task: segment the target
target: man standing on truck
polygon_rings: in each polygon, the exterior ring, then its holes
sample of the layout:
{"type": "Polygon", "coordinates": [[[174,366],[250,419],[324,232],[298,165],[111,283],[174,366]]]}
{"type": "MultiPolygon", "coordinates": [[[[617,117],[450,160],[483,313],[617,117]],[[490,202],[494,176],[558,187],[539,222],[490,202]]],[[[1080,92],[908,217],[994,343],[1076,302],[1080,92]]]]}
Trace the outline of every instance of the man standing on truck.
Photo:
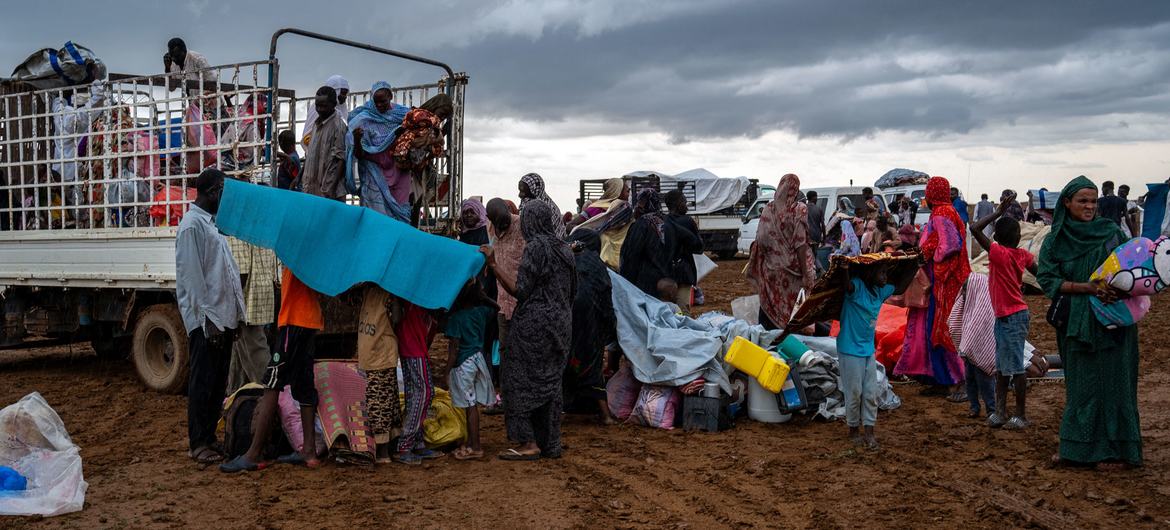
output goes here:
{"type": "Polygon", "coordinates": [[[347,123],[335,117],[338,102],[336,90],[327,86],[322,86],[316,92],[315,105],[318,115],[315,125],[315,130],[306,153],[301,179],[302,188],[306,193],[336,200],[343,200],[346,194],[345,181],[346,143],[347,123]]]}
{"type": "Polygon", "coordinates": [[[218,211],[226,175],[217,169],[207,169],[198,176],[195,183],[197,197],[180,223],[176,240],[176,296],[189,341],[188,420],[189,456],[199,463],[207,464],[222,460],[223,455],[216,447],[216,427],[225,393],[232,345],[240,322],[246,317],[239,272],[226,239],[215,226],[212,218],[218,211]]]}
{"type": "MultiPolygon", "coordinates": [[[[168,73],[183,73],[182,79],[188,81],[203,81],[207,83],[216,83],[216,73],[210,70],[210,65],[207,59],[200,53],[188,50],[183,39],[177,37],[169,40],[167,46],[168,51],[163,55],[164,71],[168,73]]],[[[179,87],[179,76],[168,77],[168,89],[173,90],[179,87]]],[[[210,85],[204,89],[214,91],[217,87],[210,85]]]]}

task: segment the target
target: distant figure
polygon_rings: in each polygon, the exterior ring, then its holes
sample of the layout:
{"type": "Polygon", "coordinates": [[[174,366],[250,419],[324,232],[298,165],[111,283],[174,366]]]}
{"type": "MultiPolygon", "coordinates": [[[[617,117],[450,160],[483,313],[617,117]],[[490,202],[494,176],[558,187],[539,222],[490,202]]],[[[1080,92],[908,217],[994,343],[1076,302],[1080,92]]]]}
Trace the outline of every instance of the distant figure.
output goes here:
{"type": "Polygon", "coordinates": [[[962,199],[961,195],[958,189],[954,187],[950,187],[950,196],[952,203],[952,205],[958,213],[960,218],[964,223],[968,223],[969,221],[968,205],[966,201],[962,199]]]}
{"type": "Polygon", "coordinates": [[[1126,232],[1127,237],[1134,237],[1140,235],[1141,231],[1141,217],[1140,215],[1143,210],[1136,201],[1129,200],[1130,187],[1127,185],[1122,185],[1117,188],[1117,195],[1126,201],[1126,209],[1125,222],[1122,226],[1123,232],[1126,232]]]}
{"type": "Polygon", "coordinates": [[[801,289],[811,290],[816,277],[813,253],[808,243],[808,217],[806,205],[798,201],[800,182],[795,174],[786,174],[781,178],[773,199],[761,212],[756,240],[753,244],[746,272],[749,280],[760,296],[759,322],[767,329],[781,329],[788,324],[793,312],[797,297],[801,289]]]}
{"type": "Polygon", "coordinates": [[[808,237],[810,246],[813,251],[815,262],[818,272],[827,269],[828,265],[828,257],[831,251],[827,248],[824,252],[820,251],[825,239],[825,233],[824,210],[818,203],[819,198],[816,191],[810,191],[806,194],[808,215],[808,237]]]}
{"type": "Polygon", "coordinates": [[[694,255],[703,253],[703,245],[696,222],[689,216],[686,198],[680,190],[672,190],[666,194],[665,200],[669,213],[667,220],[674,226],[675,240],[674,253],[671,264],[673,278],[677,284],[677,296],[673,301],[681,307],[684,312],[689,313],[692,302],[692,292],[698,281],[694,255]]]}
{"type": "Polygon", "coordinates": [[[1127,201],[1124,199],[1114,194],[1114,183],[1111,181],[1104,181],[1101,186],[1101,196],[1098,201],[1097,208],[1097,213],[1099,217],[1110,220],[1120,228],[1124,224],[1123,222],[1127,209],[1127,201]]]}
{"type": "Polygon", "coordinates": [[[566,234],[566,229],[560,209],[546,191],[544,179],[538,174],[534,173],[529,173],[521,177],[518,187],[519,196],[521,200],[520,207],[521,211],[528,205],[534,202],[542,202],[549,206],[551,223],[556,237],[563,240],[566,234]]]}
{"type": "Polygon", "coordinates": [[[292,130],[283,130],[278,137],[279,151],[276,156],[279,163],[277,185],[278,189],[301,191],[301,184],[300,179],[303,162],[296,148],[295,136],[292,130]]]}
{"type": "Polygon", "coordinates": [[[1025,216],[1024,209],[1020,206],[1017,193],[1014,190],[1004,189],[999,200],[1000,203],[1009,203],[1005,210],[1004,216],[1015,219],[1019,222],[1025,222],[1025,216]]]}
{"type": "Polygon", "coordinates": [[[883,215],[885,212],[881,205],[874,195],[873,189],[869,187],[865,187],[862,191],[862,205],[858,212],[856,212],[856,216],[866,221],[876,220],[878,216],[883,215]]]}
{"type": "MultiPolygon", "coordinates": [[[[982,194],[980,202],[976,204],[975,215],[976,220],[982,219],[990,215],[995,211],[995,207],[988,199],[988,194],[982,194]]],[[[985,228],[984,233],[986,236],[990,237],[993,229],[990,225],[985,228]]]]}

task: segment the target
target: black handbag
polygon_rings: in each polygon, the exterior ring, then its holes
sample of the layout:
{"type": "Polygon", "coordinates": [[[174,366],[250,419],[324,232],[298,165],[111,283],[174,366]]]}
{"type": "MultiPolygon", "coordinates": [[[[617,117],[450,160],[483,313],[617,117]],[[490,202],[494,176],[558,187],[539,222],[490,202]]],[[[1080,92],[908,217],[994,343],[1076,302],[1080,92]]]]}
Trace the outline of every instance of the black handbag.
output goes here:
{"type": "Polygon", "coordinates": [[[1070,314],[1070,301],[1068,295],[1059,292],[1053,299],[1046,313],[1046,320],[1050,325],[1059,330],[1066,328],[1070,314]]]}

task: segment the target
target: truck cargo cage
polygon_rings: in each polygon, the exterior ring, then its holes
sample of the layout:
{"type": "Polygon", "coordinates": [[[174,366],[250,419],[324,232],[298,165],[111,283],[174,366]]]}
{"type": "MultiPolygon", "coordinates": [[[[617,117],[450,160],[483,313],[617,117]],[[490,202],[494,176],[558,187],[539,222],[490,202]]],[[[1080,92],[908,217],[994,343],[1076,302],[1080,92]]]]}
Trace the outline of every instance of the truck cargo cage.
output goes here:
{"type": "MultiPolygon", "coordinates": [[[[645,189],[653,189],[658,191],[664,200],[665,194],[672,190],[662,188],[659,177],[653,176],[646,177],[622,177],[626,184],[630,188],[629,201],[633,207],[639,192],[645,189]]],[[[608,179],[588,179],[579,181],[579,209],[583,209],[586,203],[600,199],[604,190],[604,184],[608,179]]],[[[682,191],[689,208],[693,209],[695,205],[695,188],[693,182],[679,182],[676,189],[682,191]]],[[[666,210],[665,201],[662,206],[664,213],[666,210]]]]}
{"type": "MultiPolygon", "coordinates": [[[[152,229],[174,225],[194,196],[194,177],[207,167],[216,167],[231,175],[258,181],[267,180],[267,158],[271,151],[265,130],[271,122],[270,89],[262,85],[268,60],[211,67],[197,72],[134,76],[111,74],[107,83],[45,90],[28,90],[21,84],[0,85],[0,230],[152,229]]],[[[292,101],[293,92],[284,90],[276,98],[292,101]]]]}

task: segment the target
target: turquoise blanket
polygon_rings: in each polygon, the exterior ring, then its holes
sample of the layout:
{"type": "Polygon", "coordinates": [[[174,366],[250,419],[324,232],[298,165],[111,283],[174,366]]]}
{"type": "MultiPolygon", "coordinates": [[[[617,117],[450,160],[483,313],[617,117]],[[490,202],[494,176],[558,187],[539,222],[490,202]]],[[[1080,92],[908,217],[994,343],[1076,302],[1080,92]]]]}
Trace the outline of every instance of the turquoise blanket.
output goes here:
{"type": "Polygon", "coordinates": [[[327,296],[335,296],[360,283],[373,282],[395,295],[427,309],[449,309],[462,287],[482,269],[485,260],[477,248],[449,238],[428,234],[372,210],[306,194],[260,186],[229,179],[225,183],[223,195],[216,222],[223,233],[261,247],[273,249],[284,265],[309,287],[327,296]]]}

